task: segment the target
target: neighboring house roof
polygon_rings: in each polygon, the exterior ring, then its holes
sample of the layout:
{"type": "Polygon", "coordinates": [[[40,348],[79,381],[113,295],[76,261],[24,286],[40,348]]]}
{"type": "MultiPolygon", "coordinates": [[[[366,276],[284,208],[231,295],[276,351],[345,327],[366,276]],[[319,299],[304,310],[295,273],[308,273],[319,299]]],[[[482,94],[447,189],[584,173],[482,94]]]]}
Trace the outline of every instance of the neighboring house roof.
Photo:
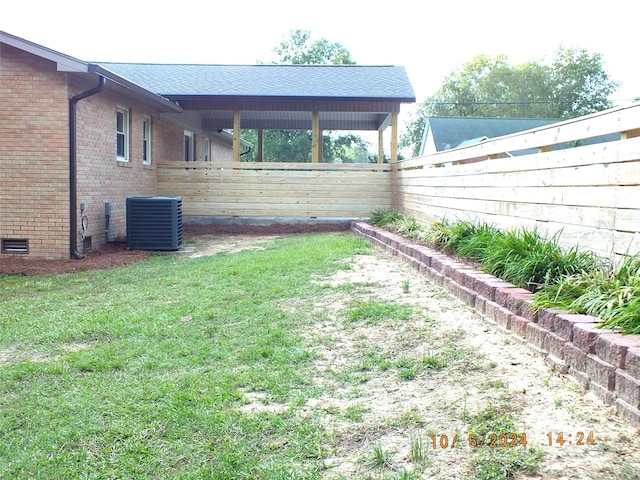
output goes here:
{"type": "Polygon", "coordinates": [[[419,154],[424,155],[463,146],[467,146],[481,141],[527,130],[562,121],[558,119],[489,118],[481,117],[446,117],[435,116],[427,118],[419,154]],[[428,138],[433,138],[433,145],[428,145],[428,138]]]}
{"type": "MultiPolygon", "coordinates": [[[[559,119],[490,118],[482,117],[444,117],[435,116],[427,117],[420,149],[420,155],[427,155],[454,148],[470,146],[487,140],[528,130],[542,127],[563,121],[559,119]]],[[[563,143],[552,146],[554,150],[562,149],[574,146],[587,145],[619,140],[621,134],[610,134],[602,136],[588,138],[579,142],[563,143]]],[[[537,149],[533,148],[504,153],[509,156],[514,156],[536,153],[537,149]]]]}

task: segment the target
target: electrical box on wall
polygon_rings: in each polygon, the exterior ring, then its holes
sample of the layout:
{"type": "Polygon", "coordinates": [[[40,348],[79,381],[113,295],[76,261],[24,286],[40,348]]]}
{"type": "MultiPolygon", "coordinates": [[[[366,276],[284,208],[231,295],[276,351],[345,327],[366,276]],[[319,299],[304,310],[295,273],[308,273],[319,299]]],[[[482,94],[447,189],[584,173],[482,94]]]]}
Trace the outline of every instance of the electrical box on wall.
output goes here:
{"type": "Polygon", "coordinates": [[[128,197],[126,201],[126,213],[127,245],[129,249],[144,250],[164,250],[168,251],[181,249],[182,241],[182,203],[180,197],[128,197]]]}

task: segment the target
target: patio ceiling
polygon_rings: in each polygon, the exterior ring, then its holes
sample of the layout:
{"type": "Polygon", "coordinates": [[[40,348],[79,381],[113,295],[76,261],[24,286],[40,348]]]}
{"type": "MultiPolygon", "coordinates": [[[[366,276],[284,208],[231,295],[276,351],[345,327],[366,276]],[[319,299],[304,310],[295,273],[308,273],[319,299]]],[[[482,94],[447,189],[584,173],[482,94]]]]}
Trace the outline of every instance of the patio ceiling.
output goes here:
{"type": "MultiPolygon", "coordinates": [[[[312,130],[312,111],[285,111],[269,110],[267,111],[241,111],[241,124],[243,129],[281,129],[312,130]]],[[[382,130],[390,124],[391,117],[389,113],[365,112],[319,112],[320,129],[325,130],[382,130]]],[[[201,125],[202,130],[208,132],[233,128],[234,110],[194,110],[186,109],[180,114],[163,114],[167,118],[174,116],[176,120],[181,117],[184,119],[189,118],[192,123],[201,125]]]]}

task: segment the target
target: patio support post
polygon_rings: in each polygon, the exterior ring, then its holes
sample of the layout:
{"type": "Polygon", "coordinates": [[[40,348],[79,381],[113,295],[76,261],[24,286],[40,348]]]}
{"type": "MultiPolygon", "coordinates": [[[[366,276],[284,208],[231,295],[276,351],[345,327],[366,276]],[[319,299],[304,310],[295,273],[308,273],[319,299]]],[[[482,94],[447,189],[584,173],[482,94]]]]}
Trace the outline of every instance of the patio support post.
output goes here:
{"type": "Polygon", "coordinates": [[[320,143],[320,131],[319,112],[315,111],[312,114],[312,163],[319,163],[321,150],[320,143]]]}
{"type": "Polygon", "coordinates": [[[263,154],[264,142],[264,130],[259,128],[258,133],[258,145],[257,158],[257,162],[263,162],[264,152],[263,154]]]}
{"type": "Polygon", "coordinates": [[[384,162],[384,140],[383,131],[379,129],[378,134],[378,163],[381,164],[384,162]]]}
{"type": "Polygon", "coordinates": [[[240,111],[234,111],[233,124],[233,162],[239,162],[240,158],[240,111]]]}
{"type": "Polygon", "coordinates": [[[393,112],[391,115],[391,162],[396,162],[398,159],[398,112],[393,112]]]}

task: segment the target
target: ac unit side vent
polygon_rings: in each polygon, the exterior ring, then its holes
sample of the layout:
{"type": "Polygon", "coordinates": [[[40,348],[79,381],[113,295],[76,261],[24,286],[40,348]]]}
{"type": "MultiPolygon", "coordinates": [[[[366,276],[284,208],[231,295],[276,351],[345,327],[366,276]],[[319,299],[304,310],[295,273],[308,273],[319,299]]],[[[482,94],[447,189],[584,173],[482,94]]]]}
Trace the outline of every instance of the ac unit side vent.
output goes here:
{"type": "Polygon", "coordinates": [[[126,203],[127,244],[129,249],[144,250],[164,250],[168,251],[181,249],[183,235],[182,216],[182,203],[180,197],[128,197],[126,203]]]}
{"type": "Polygon", "coordinates": [[[29,254],[28,239],[0,239],[0,252],[8,254],[29,254]]]}

